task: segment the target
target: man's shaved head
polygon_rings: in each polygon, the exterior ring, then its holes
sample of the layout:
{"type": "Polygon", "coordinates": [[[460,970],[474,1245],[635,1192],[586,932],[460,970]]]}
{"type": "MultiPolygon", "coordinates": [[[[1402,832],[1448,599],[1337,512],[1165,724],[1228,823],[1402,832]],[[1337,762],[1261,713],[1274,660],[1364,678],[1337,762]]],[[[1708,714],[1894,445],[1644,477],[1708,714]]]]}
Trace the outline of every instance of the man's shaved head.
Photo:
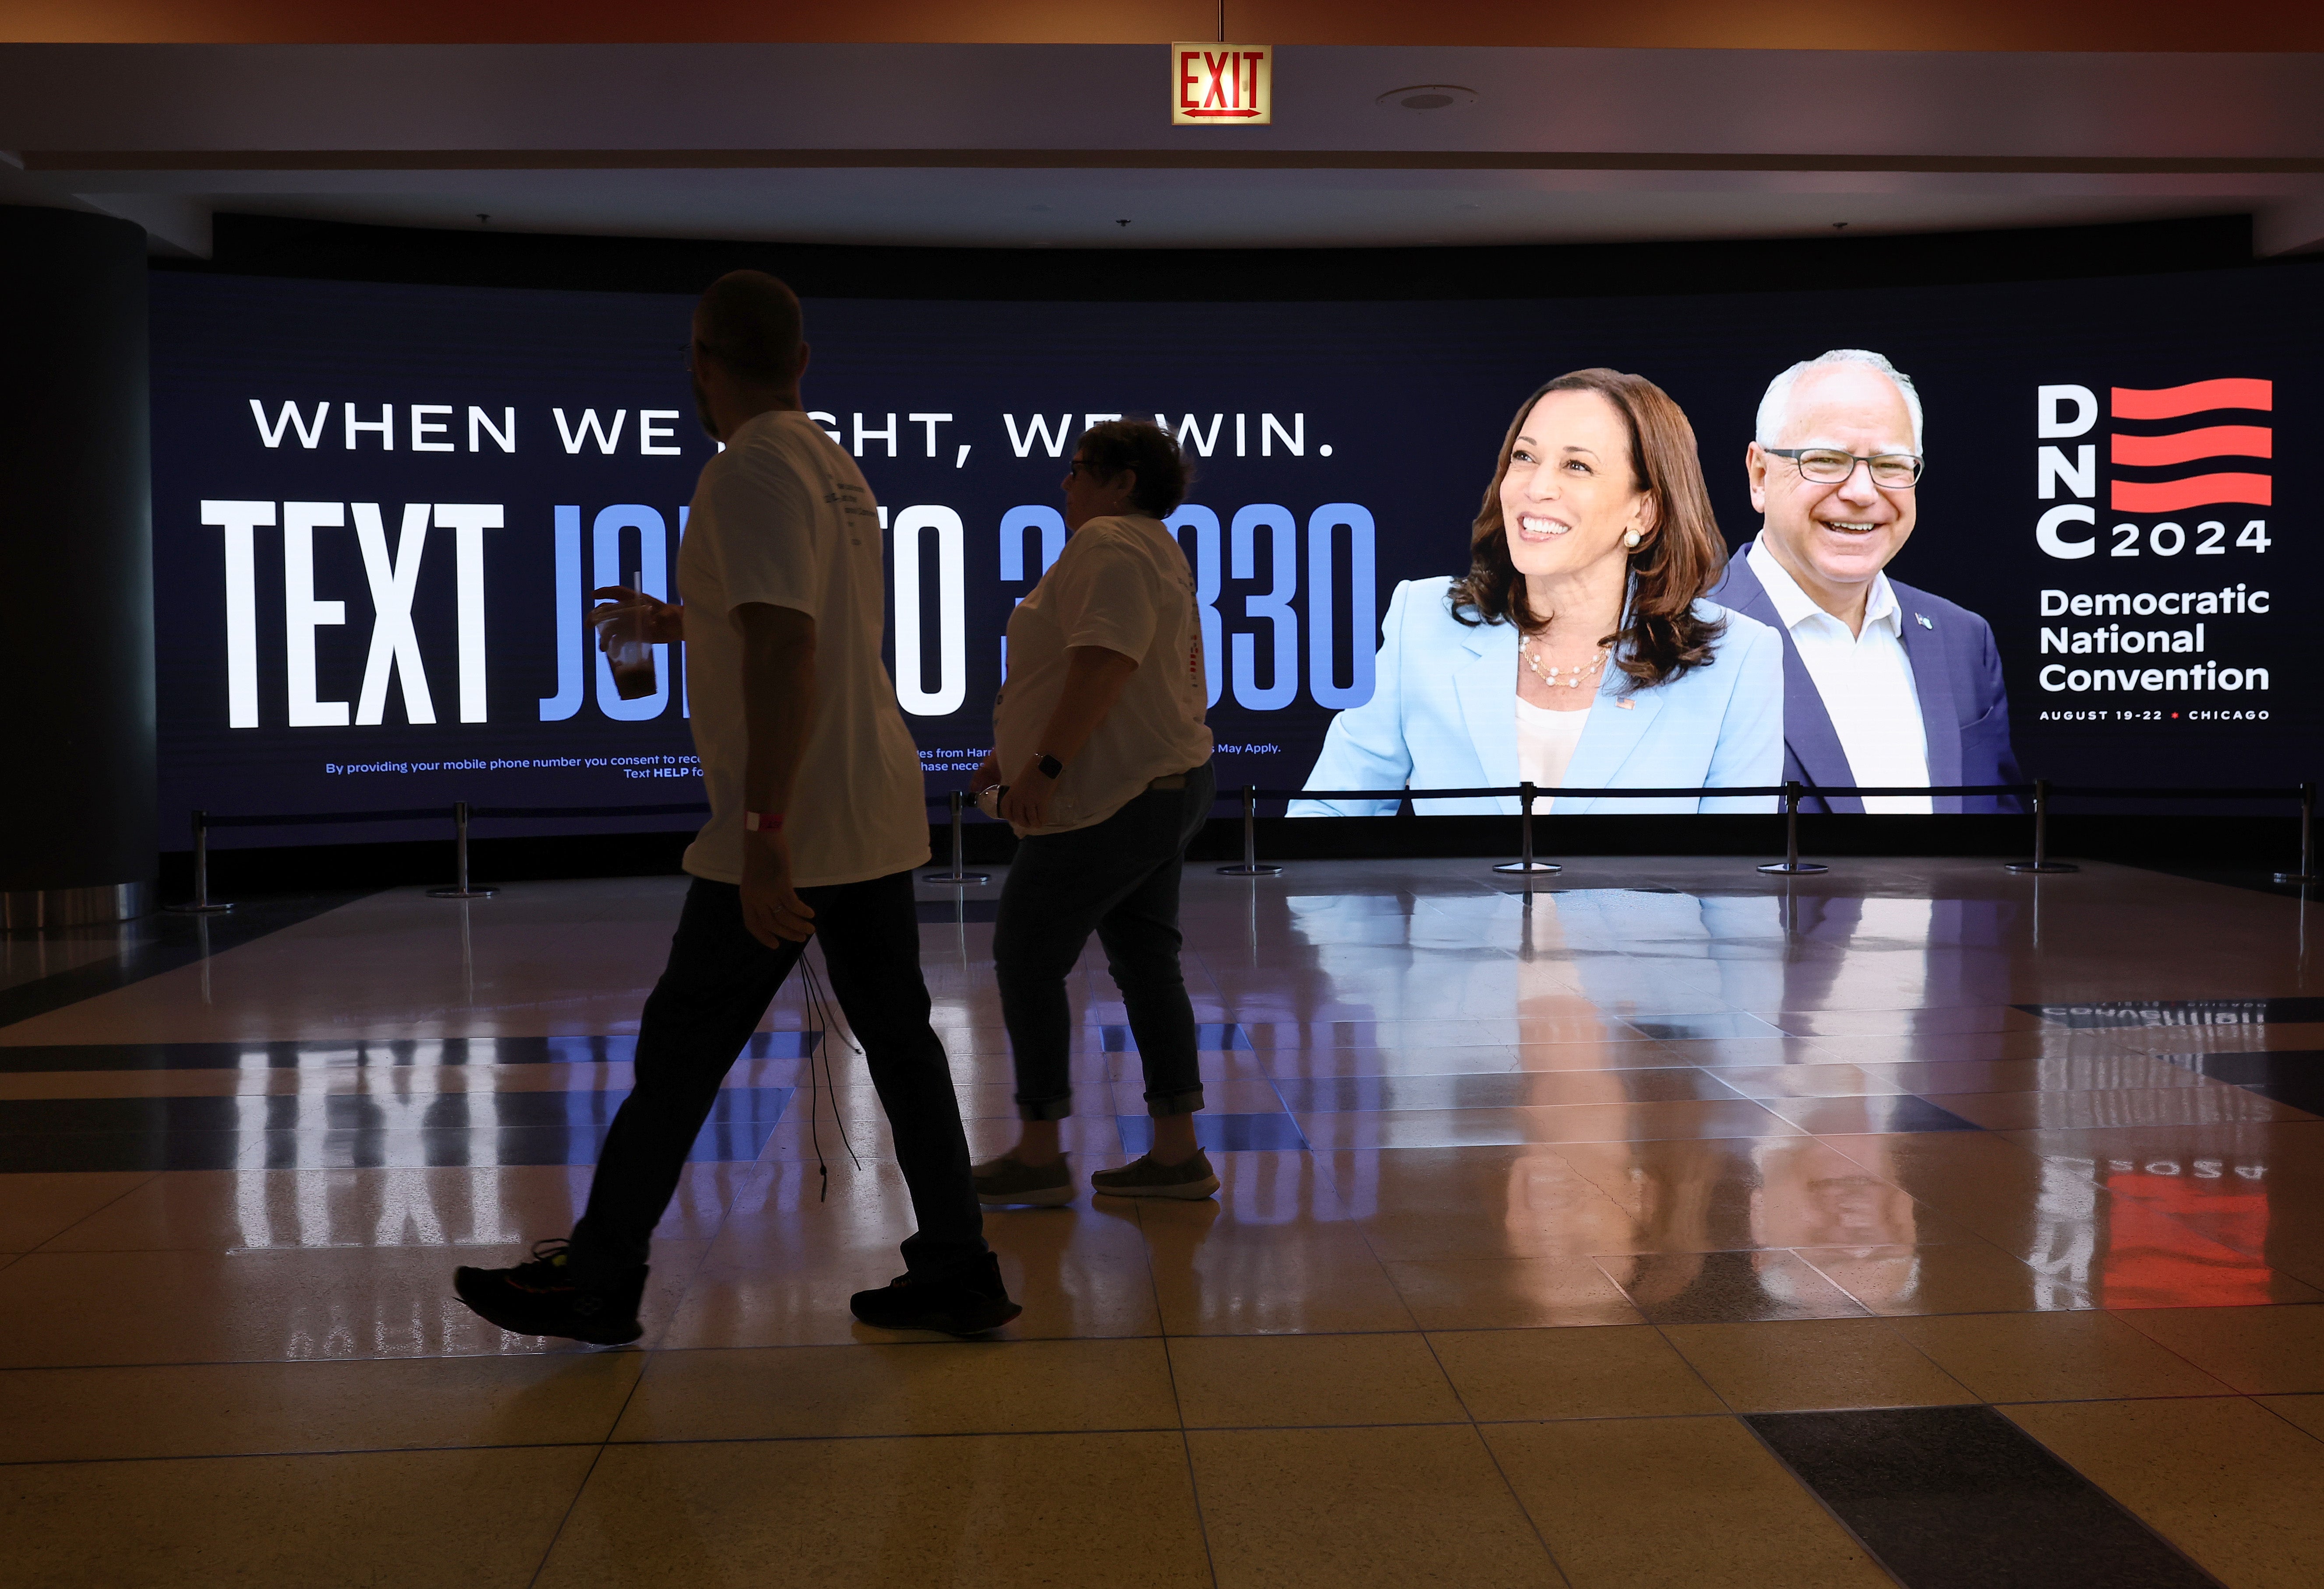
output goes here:
{"type": "Polygon", "coordinates": [[[796,295],[781,280],[762,271],[743,269],[721,277],[703,293],[696,315],[696,336],[737,379],[755,384],[786,385],[797,376],[803,326],[801,308],[796,295]]]}

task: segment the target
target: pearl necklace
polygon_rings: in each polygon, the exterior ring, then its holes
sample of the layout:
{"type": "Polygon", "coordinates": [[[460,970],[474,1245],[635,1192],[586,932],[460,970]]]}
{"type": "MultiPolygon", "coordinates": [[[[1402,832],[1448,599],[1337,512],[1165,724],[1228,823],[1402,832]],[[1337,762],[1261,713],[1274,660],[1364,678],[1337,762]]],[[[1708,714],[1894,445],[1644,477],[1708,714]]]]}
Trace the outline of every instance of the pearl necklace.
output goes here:
{"type": "Polygon", "coordinates": [[[1609,648],[1600,645],[1594,659],[1585,666],[1579,666],[1563,671],[1542,663],[1530,643],[1521,645],[1520,657],[1526,668],[1546,686],[1554,687],[1563,683],[1567,688],[1579,688],[1584,678],[1596,674],[1604,666],[1609,648]]]}

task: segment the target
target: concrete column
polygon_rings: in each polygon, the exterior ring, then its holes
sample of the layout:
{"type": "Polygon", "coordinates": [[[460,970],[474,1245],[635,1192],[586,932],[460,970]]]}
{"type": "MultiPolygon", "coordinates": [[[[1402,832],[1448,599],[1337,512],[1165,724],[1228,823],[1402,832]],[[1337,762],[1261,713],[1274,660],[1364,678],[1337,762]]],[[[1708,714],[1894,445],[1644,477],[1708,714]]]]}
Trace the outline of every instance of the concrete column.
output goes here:
{"type": "Polygon", "coordinates": [[[149,909],[157,868],[153,597],[151,537],[146,243],[141,227],[109,216],[51,208],[0,207],[0,926],[29,932],[127,918],[149,909]]]}

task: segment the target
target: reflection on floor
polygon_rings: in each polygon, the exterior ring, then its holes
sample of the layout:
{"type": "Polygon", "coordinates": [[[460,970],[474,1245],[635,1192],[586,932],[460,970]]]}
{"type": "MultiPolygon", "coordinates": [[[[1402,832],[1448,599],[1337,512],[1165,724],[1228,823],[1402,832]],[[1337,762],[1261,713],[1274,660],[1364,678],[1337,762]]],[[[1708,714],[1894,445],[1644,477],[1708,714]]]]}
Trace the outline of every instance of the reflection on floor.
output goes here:
{"type": "MultiPolygon", "coordinates": [[[[1026,1315],[990,1345],[886,1337],[849,1322],[845,1293],[891,1274],[908,1217],[871,1089],[835,1039],[835,1093],[808,1091],[814,1033],[788,995],[734,1070],[659,1238],[642,1350],[599,1353],[501,1335],[450,1299],[453,1264],[504,1262],[570,1226],[604,1124],[630,1085],[638,1007],[664,952],[682,886],[675,879],[528,885],[470,905],[402,892],[293,909],[213,940],[13,955],[0,1041],[0,1577],[13,1584],[707,1584],[815,1575],[868,1584],[1659,1585],[2315,1584],[2324,1574],[2324,1016],[2302,902],[2112,867],[2034,880],[1978,862],[1852,862],[1790,887],[1729,860],[1581,862],[1529,899],[1475,862],[1307,864],[1257,883],[1189,871],[1187,971],[1203,1031],[1218,1200],[1162,1207],[1093,1200],[988,1220],[1026,1315]]],[[[1010,1067],[989,968],[991,891],[924,891],[923,953],[978,1151],[1010,1139],[1010,1067]]],[[[1093,956],[1078,975],[1076,1168],[1115,1163],[1147,1140],[1138,1059],[1119,1000],[1093,956]]]]}

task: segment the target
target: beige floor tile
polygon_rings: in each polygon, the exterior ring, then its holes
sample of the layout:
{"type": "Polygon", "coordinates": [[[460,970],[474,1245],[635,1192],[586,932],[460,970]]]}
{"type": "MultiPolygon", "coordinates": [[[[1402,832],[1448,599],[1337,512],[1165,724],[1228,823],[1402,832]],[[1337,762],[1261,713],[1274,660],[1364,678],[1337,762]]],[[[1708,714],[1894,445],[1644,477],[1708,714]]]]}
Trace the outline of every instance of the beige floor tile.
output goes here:
{"type": "Polygon", "coordinates": [[[1767,1066],[1721,1066],[1714,1073],[1719,1080],[1748,1097],[1757,1098],[1852,1097],[1901,1094],[1914,1090],[1858,1066],[1841,1063],[1806,1063],[1767,1066]]]}
{"type": "Polygon", "coordinates": [[[2324,1580],[2324,1444],[2298,1431],[2251,1401],[2233,1398],[2087,1402],[2061,1405],[2006,1407],[2002,1410],[2233,1589],[2306,1589],[2324,1580]]]}
{"type": "Polygon", "coordinates": [[[0,1532],[0,1580],[18,1589],[207,1589],[211,1586],[337,1584],[437,1589],[447,1584],[519,1589],[530,1580],[597,1453],[595,1447],[399,1452],[11,1466],[0,1470],[0,1503],[10,1521],[0,1532]]]}
{"type": "Polygon", "coordinates": [[[1637,1225],[1635,1240],[1600,1252],[1701,1252],[1762,1246],[1906,1244],[1951,1238],[1927,1230],[1927,1211],[1893,1183],[1884,1154],[1849,1155],[1813,1137],[1767,1140],[1741,1139],[1629,1144],[1562,1144],[1554,1150],[1630,1214],[1637,1225]]]}
{"type": "Polygon", "coordinates": [[[1436,1423],[1461,1421],[1466,1415],[1425,1339],[1417,1333],[1395,1334],[1206,1336],[1177,1337],[1169,1342],[1170,1367],[1185,1423],[1188,1428],[1436,1423]]]}
{"type": "MultiPolygon", "coordinates": [[[[453,1295],[451,1270],[459,1263],[494,1267],[521,1261],[528,1249],[506,1247],[343,1249],[235,1254],[167,1252],[145,1254],[129,1270],[118,1255],[100,1253],[33,1254],[0,1272],[0,1367],[40,1367],[513,1355],[588,1351],[576,1344],[508,1335],[475,1316],[453,1295]]],[[[700,1243],[662,1243],[656,1249],[654,1269],[641,1312],[650,1345],[684,1292],[703,1250],[700,1243]]]]}
{"type": "Polygon", "coordinates": [[[1473,1428],[1431,1428],[1192,1431],[1187,1437],[1219,1589],[1342,1589],[1348,1584],[1460,1584],[1465,1589],[1546,1589],[1559,1581],[1556,1570],[1473,1428]]]}
{"type": "Polygon", "coordinates": [[[1919,1246],[1800,1248],[1797,1254],[1873,1313],[1889,1316],[2075,1309],[2097,1306],[2086,1289],[2044,1272],[1981,1240],[1919,1246]]]}
{"type": "MultiPolygon", "coordinates": [[[[2096,1228],[2106,1194],[2093,1183],[2060,1177],[2031,1153],[2004,1139],[1980,1131],[1828,1137],[1820,1140],[1921,1204],[2015,1256],[2027,1259],[2050,1251],[2064,1229],[2078,1225],[2096,1228]]],[[[1858,1244],[1798,1241],[1797,1246],[1858,1244]]]]}
{"type": "Polygon", "coordinates": [[[1179,1420],[1162,1341],[1156,1339],[951,1342],[657,1352],[613,1437],[626,1442],[1175,1428],[1179,1420]]]}
{"type": "Polygon", "coordinates": [[[1878,1319],[1826,1319],[1761,1323],[1668,1326],[1664,1330],[1673,1346],[1695,1368],[1732,1410],[1739,1413],[1962,1404],[1978,1399],[1898,1336],[1887,1322],[1878,1319]]]}
{"type": "Polygon", "coordinates": [[[1349,1152],[1320,1155],[1321,1164],[1375,1252],[1384,1260],[1480,1257],[1579,1258],[1627,1247],[1637,1235],[1631,1216],[1553,1147],[1539,1145],[1349,1152]]]}
{"type": "Polygon", "coordinates": [[[2258,1401],[2274,1413],[2324,1442],[2324,1395],[2312,1394],[2259,1397],[2258,1401]]]}
{"type": "Polygon", "coordinates": [[[1892,1581],[1739,1421],[1729,1417],[1492,1425],[1481,1431],[1574,1589],[1886,1589],[1892,1581]]]}
{"type": "Polygon", "coordinates": [[[1383,1267],[1420,1328],[1434,1330],[1636,1324],[1643,1318],[1600,1266],[1584,1258],[1489,1258],[1384,1259],[1383,1267]]]}
{"type": "Polygon", "coordinates": [[[1674,1139],[1803,1136],[1803,1129],[1775,1117],[1754,1100],[1589,1104],[1534,1107],[1416,1110],[1298,1116],[1303,1134],[1316,1150],[1486,1145],[1526,1143],[1625,1143],[1674,1139]]]}
{"type": "Polygon", "coordinates": [[[1901,1090],[1923,1095],[2097,1090],[2118,1088],[2190,1088],[2203,1084],[2200,1074],[2143,1052],[2094,1051],[2084,1052],[2052,1052],[2029,1059],[1932,1061],[1865,1064],[1858,1068],[1901,1090]]]}
{"type": "Polygon", "coordinates": [[[130,1193],[153,1175],[149,1171],[122,1172],[33,1172],[0,1175],[0,1254],[25,1253],[39,1247],[130,1193]]]}
{"type": "Polygon", "coordinates": [[[585,1443],[606,1438],[646,1360],[641,1353],[290,1363],[195,1364],[141,1367],[1,1370],[0,1463],[585,1443]]]}
{"type": "Polygon", "coordinates": [[[2087,1311],[1923,1317],[1895,1319],[1893,1327],[1911,1344],[1983,1399],[1992,1401],[2074,1401],[2116,1398],[2218,1395],[2225,1388],[2222,1383],[2105,1311],[2087,1311]]]}
{"type": "Polygon", "coordinates": [[[1384,1267],[1359,1232],[1347,1226],[1245,1226],[1221,1216],[1206,1227],[1198,1224],[1198,1205],[1180,1205],[1177,1210],[1147,1210],[1146,1228],[1162,1327],[1172,1336],[1407,1331],[1418,1327],[1384,1267]]]}
{"type": "Polygon", "coordinates": [[[1601,1256],[1599,1264],[1618,1283],[1649,1323],[1736,1323],[1757,1320],[1863,1317],[1864,1309],[1792,1251],[1777,1250],[1676,1253],[1601,1256]]]}
{"type": "Polygon", "coordinates": [[[769,1578],[906,1589],[936,1584],[1102,1584],[1133,1589],[1205,1589],[1209,1580],[1181,1434],[1158,1432],[613,1446],[593,1473],[538,1581],[543,1589],[622,1588],[645,1584],[751,1584],[769,1578]]]}
{"type": "Polygon", "coordinates": [[[2324,1307],[2306,1306],[2123,1309],[2116,1317],[2238,1391],[2246,1394],[2324,1392],[2324,1307]]]}
{"type": "Polygon", "coordinates": [[[1723,1411],[1720,1399],[1657,1330],[1635,1326],[1590,1328],[1437,1331],[1429,1338],[1471,1416],[1480,1421],[1663,1416],[1723,1411]]]}

